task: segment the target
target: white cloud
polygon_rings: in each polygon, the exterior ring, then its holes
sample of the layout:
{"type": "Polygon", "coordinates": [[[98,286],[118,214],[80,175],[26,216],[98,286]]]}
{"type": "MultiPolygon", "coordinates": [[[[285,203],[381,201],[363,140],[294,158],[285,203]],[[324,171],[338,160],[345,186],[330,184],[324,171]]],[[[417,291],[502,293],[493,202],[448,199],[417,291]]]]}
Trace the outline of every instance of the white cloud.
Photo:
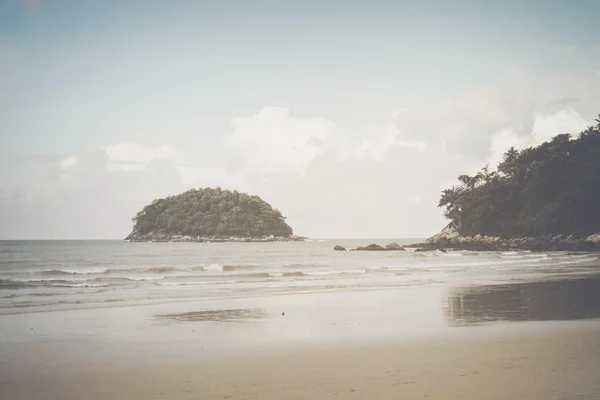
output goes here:
{"type": "Polygon", "coordinates": [[[41,182],[26,182],[1,188],[0,193],[0,237],[9,238],[51,238],[55,239],[82,238],[114,238],[125,237],[131,227],[131,217],[145,205],[154,199],[182,192],[187,188],[181,182],[181,175],[166,161],[155,158],[146,164],[144,168],[131,170],[126,168],[114,169],[108,168],[112,161],[104,148],[91,148],[50,164],[38,164],[39,168],[45,169],[44,178],[41,182]]]}
{"type": "Polygon", "coordinates": [[[0,183],[0,237],[22,237],[34,234],[39,237],[124,237],[128,232],[131,216],[152,199],[184,191],[191,186],[219,186],[257,194],[281,210],[299,235],[336,237],[361,236],[427,236],[445,225],[442,212],[436,208],[440,190],[450,186],[458,175],[478,169],[489,161],[495,165],[509,146],[522,148],[540,143],[559,133],[580,131],[595,117],[600,107],[600,101],[591,88],[595,78],[561,88],[552,86],[556,80],[527,78],[506,82],[449,99],[413,105],[394,114],[392,123],[383,120],[381,126],[359,132],[343,131],[338,124],[323,118],[294,116],[288,108],[268,107],[253,115],[233,119],[229,130],[218,144],[207,147],[200,156],[194,149],[168,144],[156,146],[130,142],[114,144],[35,164],[28,158],[18,167],[4,160],[13,170],[42,169],[31,176],[45,177],[41,185],[29,180],[29,186],[0,183]],[[51,161],[52,168],[44,170],[51,161]]]}
{"type": "Polygon", "coordinates": [[[504,154],[508,148],[513,147],[518,150],[538,145],[549,140],[558,134],[563,133],[577,134],[592,124],[581,117],[580,113],[569,107],[550,114],[538,114],[534,115],[534,121],[532,129],[529,134],[520,134],[516,131],[510,128],[502,130],[491,138],[490,151],[490,156],[487,161],[491,168],[495,168],[502,160],[504,154]]]}
{"type": "Polygon", "coordinates": [[[155,160],[165,160],[173,162],[177,162],[181,161],[181,157],[171,146],[165,145],[153,147],[147,147],[139,143],[121,143],[103,147],[113,168],[118,170],[121,165],[125,170],[142,169],[155,160]]]}
{"type": "Polygon", "coordinates": [[[335,123],[316,117],[303,119],[292,117],[289,109],[280,107],[266,107],[253,116],[234,119],[231,124],[233,130],[225,136],[225,143],[233,149],[239,168],[259,173],[274,173],[288,171],[304,173],[312,161],[320,155],[327,154],[338,161],[354,158],[362,159],[370,158],[383,163],[392,149],[396,147],[405,147],[424,152],[428,145],[423,141],[407,139],[392,124],[379,131],[361,132],[354,136],[340,129],[335,123]]]}
{"type": "Polygon", "coordinates": [[[545,114],[537,115],[534,124],[532,132],[532,145],[537,145],[549,140],[558,134],[565,133],[570,133],[575,134],[584,130],[591,125],[591,121],[586,121],[580,113],[569,107],[560,110],[554,114],[545,114]]]}
{"type": "Polygon", "coordinates": [[[329,147],[343,143],[345,136],[335,124],[320,118],[299,119],[291,116],[289,109],[281,107],[266,107],[253,116],[237,118],[232,121],[231,126],[232,130],[225,136],[225,143],[233,149],[244,164],[260,172],[267,173],[289,170],[303,172],[315,157],[329,147]]]}
{"type": "Polygon", "coordinates": [[[358,154],[360,158],[369,157],[382,163],[385,162],[391,150],[396,147],[404,147],[414,149],[422,152],[427,149],[427,143],[423,141],[411,140],[402,138],[400,132],[397,127],[390,125],[383,129],[380,135],[376,135],[374,139],[368,138],[359,145],[358,154]]]}
{"type": "Polygon", "coordinates": [[[66,169],[65,170],[74,166],[77,165],[78,159],[77,161],[77,157],[73,156],[70,156],[60,161],[60,165],[62,169],[66,169]]]}
{"type": "Polygon", "coordinates": [[[130,171],[143,169],[155,160],[164,160],[175,163],[182,162],[181,156],[170,146],[164,145],[153,147],[147,147],[139,143],[122,143],[103,147],[108,156],[109,161],[107,168],[114,170],[121,170],[130,171]]]}

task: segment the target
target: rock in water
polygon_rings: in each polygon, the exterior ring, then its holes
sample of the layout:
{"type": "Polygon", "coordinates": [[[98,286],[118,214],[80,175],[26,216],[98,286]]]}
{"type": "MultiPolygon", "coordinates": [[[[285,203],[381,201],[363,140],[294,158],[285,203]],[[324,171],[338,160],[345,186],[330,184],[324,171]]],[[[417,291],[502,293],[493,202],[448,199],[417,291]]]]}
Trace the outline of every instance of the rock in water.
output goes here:
{"type": "Polygon", "coordinates": [[[358,251],[384,251],[385,249],[385,248],[379,245],[375,244],[370,244],[370,245],[362,247],[359,247],[355,250],[358,251]]]}
{"type": "Polygon", "coordinates": [[[387,250],[405,250],[404,248],[399,245],[399,244],[395,242],[392,242],[385,246],[386,251],[387,250]]]}
{"type": "Polygon", "coordinates": [[[334,248],[335,251],[346,251],[346,248],[342,246],[338,245],[337,244],[334,248]]]}
{"type": "Polygon", "coordinates": [[[414,250],[416,251],[414,252],[424,252],[433,251],[436,249],[430,248],[418,248],[414,250]]]}

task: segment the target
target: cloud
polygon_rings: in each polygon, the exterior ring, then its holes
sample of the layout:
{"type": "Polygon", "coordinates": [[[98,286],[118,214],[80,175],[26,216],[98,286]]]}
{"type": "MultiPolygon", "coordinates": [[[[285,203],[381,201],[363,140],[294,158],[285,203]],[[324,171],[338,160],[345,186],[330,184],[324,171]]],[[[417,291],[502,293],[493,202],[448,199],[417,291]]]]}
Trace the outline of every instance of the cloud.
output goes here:
{"type": "Polygon", "coordinates": [[[422,152],[427,149],[427,143],[423,141],[404,139],[401,134],[398,128],[392,125],[387,125],[379,135],[374,135],[374,139],[368,138],[359,145],[358,154],[360,158],[369,157],[382,163],[385,162],[391,150],[397,147],[404,147],[414,149],[422,152]]]}
{"type": "Polygon", "coordinates": [[[199,153],[197,148],[166,143],[158,146],[133,141],[83,149],[72,154],[0,157],[4,172],[0,169],[0,237],[44,238],[93,237],[123,238],[130,230],[130,218],[144,205],[156,198],[179,193],[191,187],[219,186],[259,195],[281,210],[298,234],[316,237],[381,237],[428,236],[445,225],[441,210],[436,208],[440,191],[453,183],[460,174],[474,172],[488,162],[496,164],[509,146],[521,148],[538,144],[559,133],[582,131],[600,110],[600,99],[592,88],[600,82],[595,76],[575,80],[522,75],[451,98],[433,99],[394,112],[391,119],[371,128],[352,132],[341,128],[345,121],[333,121],[317,116],[298,116],[286,107],[266,107],[253,114],[234,118],[216,143],[199,153]],[[13,177],[30,170],[32,177],[20,181],[13,177]]]}
{"type": "Polygon", "coordinates": [[[537,145],[549,140],[558,134],[565,133],[578,133],[584,130],[593,123],[592,121],[588,121],[583,118],[581,114],[570,107],[566,107],[553,114],[544,114],[536,115],[536,117],[532,131],[532,145],[537,145]]]}
{"type": "Polygon", "coordinates": [[[596,75],[575,77],[568,74],[545,76],[516,71],[507,76],[503,81],[454,97],[413,106],[409,109],[396,113],[395,124],[401,134],[427,144],[428,149],[443,149],[442,153],[458,156],[462,162],[468,165],[462,172],[471,173],[488,163],[493,167],[500,161],[505,150],[511,146],[522,148],[539,144],[560,133],[577,133],[584,129],[600,109],[600,97],[590,88],[600,86],[600,81],[596,75]]]}
{"type": "Polygon", "coordinates": [[[513,147],[519,150],[538,145],[549,140],[558,134],[565,133],[577,134],[592,124],[584,119],[579,112],[570,107],[568,107],[551,114],[538,114],[534,115],[534,121],[530,134],[520,134],[516,131],[508,128],[498,133],[491,138],[490,152],[491,154],[487,162],[493,170],[503,159],[503,156],[508,148],[513,147]]]}
{"type": "Polygon", "coordinates": [[[309,165],[320,155],[326,154],[338,161],[369,158],[383,163],[391,150],[397,147],[405,147],[424,152],[428,145],[424,142],[407,138],[393,125],[389,124],[380,130],[375,129],[354,135],[342,130],[333,122],[318,117],[302,118],[292,117],[290,109],[281,107],[266,107],[253,116],[234,119],[231,124],[232,130],[225,135],[224,141],[233,151],[233,157],[230,163],[240,169],[260,173],[275,173],[289,171],[304,173],[309,165]]]}
{"type": "Polygon", "coordinates": [[[147,147],[138,143],[123,143],[103,147],[107,154],[109,161],[108,168],[115,170],[123,170],[130,171],[142,169],[155,160],[164,160],[175,163],[183,163],[183,158],[173,148],[167,145],[163,145],[154,147],[147,147]]]}
{"type": "Polygon", "coordinates": [[[76,154],[50,164],[38,164],[46,172],[43,181],[24,182],[20,184],[2,185],[0,189],[0,237],[5,238],[36,238],[57,239],[80,238],[123,238],[131,228],[131,218],[143,206],[153,199],[179,193],[187,188],[181,181],[181,175],[164,156],[171,153],[163,151],[149,151],[143,146],[118,145],[110,149],[135,149],[131,152],[113,152],[111,157],[105,148],[87,148],[76,154]],[[145,163],[143,168],[132,170],[111,168],[111,163],[117,160],[145,163]],[[149,152],[158,156],[148,157],[149,152]]]}
{"type": "Polygon", "coordinates": [[[290,171],[303,172],[315,157],[327,149],[337,145],[343,145],[345,134],[333,123],[320,118],[313,118],[301,119],[292,117],[289,109],[281,107],[266,107],[253,116],[237,118],[231,122],[231,131],[225,135],[224,142],[234,150],[234,157],[240,165],[265,173],[270,173],[282,171],[290,171]]]}
{"type": "Polygon", "coordinates": [[[78,160],[77,157],[73,156],[70,156],[60,161],[60,164],[61,168],[65,170],[77,165],[78,160]]]}

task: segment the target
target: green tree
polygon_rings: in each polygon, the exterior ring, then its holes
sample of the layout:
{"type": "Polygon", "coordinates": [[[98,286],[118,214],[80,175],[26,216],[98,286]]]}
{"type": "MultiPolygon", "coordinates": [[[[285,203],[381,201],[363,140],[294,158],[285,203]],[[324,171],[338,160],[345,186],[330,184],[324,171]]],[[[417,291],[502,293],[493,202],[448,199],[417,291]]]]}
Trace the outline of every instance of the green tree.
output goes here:
{"type": "Polygon", "coordinates": [[[525,236],[548,236],[562,234],[583,237],[600,231],[600,144],[600,114],[596,126],[590,126],[573,139],[570,134],[563,133],[540,145],[519,151],[512,147],[507,150],[496,171],[492,171],[486,166],[473,177],[462,175],[457,178],[461,185],[442,191],[439,206],[445,208],[445,216],[454,222],[462,235],[473,235],[477,234],[506,237],[525,236]]]}
{"type": "Polygon", "coordinates": [[[273,208],[259,197],[228,190],[205,188],[196,190],[191,190],[176,196],[172,196],[162,199],[157,199],[145,207],[132,218],[134,226],[133,233],[140,235],[159,234],[227,238],[232,237],[249,237],[254,238],[272,235],[282,237],[290,237],[293,233],[292,228],[285,222],[285,218],[279,210],[273,208]]]}

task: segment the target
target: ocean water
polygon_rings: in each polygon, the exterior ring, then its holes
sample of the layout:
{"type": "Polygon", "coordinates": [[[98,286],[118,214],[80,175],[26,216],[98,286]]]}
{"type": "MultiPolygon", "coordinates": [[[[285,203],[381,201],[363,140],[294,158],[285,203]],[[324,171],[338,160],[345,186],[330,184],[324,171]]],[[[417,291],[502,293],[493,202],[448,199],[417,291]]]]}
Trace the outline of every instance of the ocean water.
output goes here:
{"type": "MultiPolygon", "coordinates": [[[[176,302],[192,300],[253,297],[268,294],[320,292],[365,289],[435,286],[469,286],[483,288],[492,285],[553,282],[600,277],[600,260],[597,254],[580,253],[490,252],[415,252],[411,250],[388,252],[335,252],[332,247],[338,243],[350,248],[371,243],[387,244],[394,239],[331,239],[292,243],[132,243],[121,241],[0,241],[0,315],[83,308],[176,302]]],[[[395,239],[400,244],[415,242],[419,239],[395,239]]]]}

